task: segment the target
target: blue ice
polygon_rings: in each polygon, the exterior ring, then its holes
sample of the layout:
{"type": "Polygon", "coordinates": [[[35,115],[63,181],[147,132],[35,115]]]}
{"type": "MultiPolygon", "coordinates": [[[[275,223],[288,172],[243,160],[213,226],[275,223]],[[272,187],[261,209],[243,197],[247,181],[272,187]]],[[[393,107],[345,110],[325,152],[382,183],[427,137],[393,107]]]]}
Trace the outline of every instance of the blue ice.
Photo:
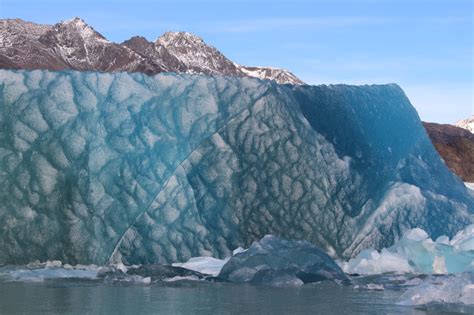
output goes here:
{"type": "Polygon", "coordinates": [[[349,86],[345,85],[299,86],[283,85],[247,78],[193,75],[160,74],[155,76],[121,73],[22,71],[0,70],[0,264],[25,264],[31,261],[59,260],[69,264],[142,263],[174,263],[198,256],[228,257],[234,248],[245,247],[267,234],[310,241],[334,257],[349,258],[365,249],[389,247],[409,229],[420,227],[435,238],[441,235],[453,236],[458,230],[474,223],[474,195],[446,168],[427,137],[416,112],[398,85],[349,86]]]}

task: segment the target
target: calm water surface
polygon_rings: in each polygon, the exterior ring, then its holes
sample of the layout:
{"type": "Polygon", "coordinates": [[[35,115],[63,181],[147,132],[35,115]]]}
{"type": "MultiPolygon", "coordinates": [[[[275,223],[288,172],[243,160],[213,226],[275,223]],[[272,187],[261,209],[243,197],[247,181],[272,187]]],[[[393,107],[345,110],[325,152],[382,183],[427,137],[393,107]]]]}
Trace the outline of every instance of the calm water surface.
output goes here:
{"type": "MultiPolygon", "coordinates": [[[[0,314],[45,314],[214,314],[427,314],[444,314],[447,310],[437,308],[436,311],[397,305],[397,300],[403,292],[394,290],[357,290],[350,286],[341,286],[328,282],[296,288],[276,288],[260,286],[240,285],[226,283],[186,282],[146,285],[111,285],[99,281],[59,280],[36,283],[4,282],[0,283],[0,314]]],[[[457,310],[448,309],[453,312],[457,310]]]]}

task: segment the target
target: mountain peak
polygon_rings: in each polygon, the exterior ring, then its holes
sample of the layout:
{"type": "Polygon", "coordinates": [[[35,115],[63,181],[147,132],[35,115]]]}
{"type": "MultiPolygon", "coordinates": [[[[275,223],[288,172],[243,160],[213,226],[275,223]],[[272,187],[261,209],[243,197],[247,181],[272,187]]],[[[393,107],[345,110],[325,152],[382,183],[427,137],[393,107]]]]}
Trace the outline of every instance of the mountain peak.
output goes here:
{"type": "Polygon", "coordinates": [[[194,43],[195,44],[205,44],[202,38],[192,33],[188,32],[180,31],[176,32],[172,31],[167,31],[169,32],[166,32],[158,38],[155,42],[166,46],[172,44],[194,43]]]}
{"type": "Polygon", "coordinates": [[[87,25],[83,19],[79,17],[74,17],[74,18],[66,20],[65,20],[59,23],[66,24],[73,24],[82,26],[87,25]]]}
{"type": "Polygon", "coordinates": [[[189,32],[181,31],[168,31],[152,42],[141,36],[134,36],[120,44],[115,43],[108,40],[90,26],[80,17],[75,17],[52,25],[41,25],[17,19],[0,20],[0,64],[0,68],[21,69],[42,69],[55,70],[70,69],[86,71],[100,71],[111,72],[116,71],[139,72],[150,74],[156,74],[162,72],[190,73],[216,75],[237,76],[241,77],[245,76],[274,81],[279,83],[302,84],[304,83],[287,70],[267,67],[246,67],[233,62],[213,46],[208,44],[199,36],[189,32]]]}
{"type": "Polygon", "coordinates": [[[57,31],[72,32],[72,31],[76,32],[84,39],[89,39],[93,38],[110,43],[105,37],[96,31],[90,26],[82,19],[78,17],[74,17],[74,18],[67,20],[62,21],[56,24],[54,27],[57,31]]]}
{"type": "Polygon", "coordinates": [[[186,72],[191,73],[220,74],[227,75],[242,76],[243,74],[236,66],[234,63],[227,58],[219,51],[214,47],[205,43],[199,36],[188,32],[166,32],[154,42],[157,47],[161,46],[167,49],[169,53],[175,57],[188,68],[186,72]]]}

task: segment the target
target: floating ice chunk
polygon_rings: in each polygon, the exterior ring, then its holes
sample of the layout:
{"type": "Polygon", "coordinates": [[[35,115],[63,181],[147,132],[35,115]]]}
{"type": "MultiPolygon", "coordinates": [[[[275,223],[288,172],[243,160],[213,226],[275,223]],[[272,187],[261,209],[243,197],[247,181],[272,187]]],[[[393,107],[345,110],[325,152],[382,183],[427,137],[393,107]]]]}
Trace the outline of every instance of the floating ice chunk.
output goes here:
{"type": "Polygon", "coordinates": [[[144,277],[137,275],[128,275],[120,274],[122,275],[118,275],[112,276],[110,275],[106,277],[102,280],[106,283],[113,284],[119,284],[123,283],[128,284],[139,284],[148,285],[152,283],[152,278],[150,277],[144,277]]]}
{"type": "Polygon", "coordinates": [[[400,298],[400,304],[405,305],[422,305],[432,303],[461,303],[470,305],[474,305],[474,273],[461,273],[463,274],[444,276],[432,276],[426,279],[421,284],[407,290],[400,298]]]}
{"type": "Polygon", "coordinates": [[[150,284],[151,282],[151,277],[146,277],[142,279],[142,283],[145,284],[150,284]]]}
{"type": "Polygon", "coordinates": [[[126,274],[121,272],[117,274],[116,270],[112,270],[101,275],[102,277],[120,281],[123,279],[128,277],[139,276],[143,278],[150,278],[154,281],[166,281],[189,280],[194,279],[196,280],[205,279],[207,276],[201,273],[191,270],[185,269],[185,268],[166,265],[152,264],[153,265],[132,266],[128,267],[126,274]]]}
{"type": "Polygon", "coordinates": [[[422,229],[418,228],[414,228],[407,232],[404,236],[405,239],[415,241],[422,241],[429,238],[428,234],[422,229]]]}
{"type": "Polygon", "coordinates": [[[413,272],[413,270],[406,258],[398,253],[383,249],[380,253],[375,250],[367,250],[363,251],[355,258],[346,263],[342,263],[342,268],[346,273],[357,274],[377,274],[391,272],[395,271],[403,273],[413,272]]]}
{"type": "Polygon", "coordinates": [[[128,269],[129,268],[122,263],[119,263],[115,265],[116,269],[124,273],[127,273],[128,269]]]}
{"type": "Polygon", "coordinates": [[[462,293],[459,301],[465,304],[473,304],[474,306],[474,284],[468,284],[463,286],[462,293]]]}
{"type": "MultiPolygon", "coordinates": [[[[224,259],[220,259],[212,257],[200,256],[202,257],[196,257],[190,258],[187,262],[181,263],[173,263],[172,266],[179,267],[198,272],[206,275],[217,276],[220,272],[223,266],[229,261],[230,257],[224,259]]],[[[241,248],[243,247],[239,247],[232,251],[232,255],[236,255],[244,252],[248,249],[241,248]]]]}
{"type": "Polygon", "coordinates": [[[38,261],[29,264],[25,266],[12,266],[0,267],[0,280],[6,281],[23,282],[40,282],[48,280],[57,279],[77,278],[86,279],[96,279],[99,268],[94,265],[85,266],[83,265],[72,266],[67,264],[63,266],[61,261],[49,261],[42,263],[38,261]]]}
{"type": "Polygon", "coordinates": [[[199,277],[195,276],[174,276],[176,277],[168,278],[167,278],[162,281],[168,282],[185,281],[199,281],[200,279],[199,277]]]}
{"type": "Polygon", "coordinates": [[[471,225],[465,229],[458,232],[449,243],[452,246],[458,251],[465,251],[474,250],[474,225],[471,225]]]}
{"type": "Polygon", "coordinates": [[[209,275],[216,276],[218,275],[222,268],[227,262],[230,258],[224,259],[219,259],[211,257],[193,257],[195,258],[190,258],[187,262],[183,263],[173,263],[172,266],[176,267],[180,267],[198,272],[209,275]]]}
{"type": "Polygon", "coordinates": [[[332,280],[343,281],[347,279],[343,272],[335,262],[326,254],[315,246],[308,242],[304,241],[289,241],[278,238],[274,236],[268,235],[262,239],[253,243],[250,248],[231,257],[230,259],[224,266],[219,274],[220,278],[233,282],[250,282],[256,284],[262,284],[274,286],[297,286],[307,283],[316,282],[328,279],[332,280]]]}
{"type": "Polygon", "coordinates": [[[388,272],[394,272],[405,273],[410,272],[426,274],[440,274],[470,272],[474,271],[474,225],[471,225],[456,234],[451,241],[445,236],[438,237],[435,241],[428,237],[426,232],[418,228],[409,231],[397,242],[392,246],[379,252],[372,250],[366,250],[347,262],[340,264],[346,273],[359,274],[376,274],[388,272]]]}
{"type": "MultiPolygon", "coordinates": [[[[289,272],[286,270],[262,269],[255,273],[249,281],[255,284],[259,284],[277,287],[298,287],[303,285],[304,283],[295,273],[289,272]]],[[[244,270],[250,271],[250,269],[244,268],[244,270]]],[[[248,275],[252,275],[251,271],[248,275]]]]}
{"type": "Polygon", "coordinates": [[[235,249],[232,254],[235,255],[237,255],[238,254],[246,251],[247,250],[241,247],[239,247],[235,249]]]}
{"type": "Polygon", "coordinates": [[[354,288],[355,289],[375,290],[380,291],[384,290],[384,286],[380,284],[368,283],[370,284],[362,285],[355,285],[354,288]]]}
{"type": "Polygon", "coordinates": [[[447,270],[446,264],[446,260],[444,256],[435,256],[433,263],[433,273],[436,274],[444,274],[448,273],[447,270]]]}

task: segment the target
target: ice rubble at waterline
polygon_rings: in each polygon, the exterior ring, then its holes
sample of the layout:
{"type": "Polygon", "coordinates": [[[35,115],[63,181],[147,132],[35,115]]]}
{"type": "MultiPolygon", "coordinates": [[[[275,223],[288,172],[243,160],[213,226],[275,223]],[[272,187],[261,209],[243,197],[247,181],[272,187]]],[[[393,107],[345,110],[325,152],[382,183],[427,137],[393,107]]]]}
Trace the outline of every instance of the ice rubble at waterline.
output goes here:
{"type": "Polygon", "coordinates": [[[340,264],[344,271],[352,273],[356,270],[367,275],[349,275],[347,279],[333,260],[308,242],[282,240],[272,236],[266,236],[260,241],[254,242],[250,248],[245,250],[240,248],[234,251],[233,256],[223,259],[208,257],[194,257],[183,263],[175,263],[171,266],[159,265],[136,265],[126,266],[122,264],[103,266],[88,265],[88,266],[63,264],[59,261],[37,262],[24,266],[8,266],[0,267],[0,281],[10,281],[33,282],[60,279],[82,279],[110,283],[147,285],[180,281],[225,281],[284,287],[297,287],[307,283],[330,280],[349,285],[355,290],[403,290],[398,302],[403,305],[423,305],[450,303],[461,305],[474,305],[474,274],[472,270],[472,258],[474,234],[474,226],[470,226],[455,235],[451,240],[446,237],[440,237],[433,242],[422,229],[409,230],[394,246],[381,251],[387,255],[380,254],[376,260],[367,260],[367,256],[363,253],[349,261],[340,264]],[[446,269],[439,270],[439,260],[440,254],[445,255],[446,269]],[[452,274],[438,274],[441,270],[452,274]],[[470,264],[466,261],[467,256],[470,260],[470,264]]]}
{"type": "Polygon", "coordinates": [[[470,225],[465,229],[458,232],[451,240],[446,236],[440,236],[434,242],[423,229],[416,228],[409,231],[391,247],[382,249],[381,251],[373,250],[364,250],[355,257],[341,264],[344,271],[351,274],[378,274],[390,272],[405,273],[432,274],[446,274],[451,273],[474,272],[474,225],[470,225]]]}

